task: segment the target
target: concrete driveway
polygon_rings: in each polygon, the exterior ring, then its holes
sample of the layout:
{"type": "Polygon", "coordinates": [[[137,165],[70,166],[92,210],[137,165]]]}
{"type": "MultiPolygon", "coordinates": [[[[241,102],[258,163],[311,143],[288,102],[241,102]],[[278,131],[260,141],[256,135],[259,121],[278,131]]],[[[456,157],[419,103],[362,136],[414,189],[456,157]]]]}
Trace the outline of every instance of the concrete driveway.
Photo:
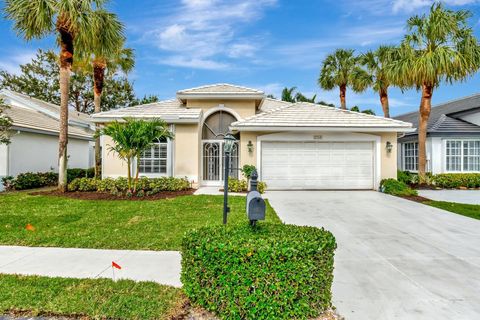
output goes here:
{"type": "Polygon", "coordinates": [[[419,190],[419,195],[426,198],[433,200],[440,201],[454,202],[458,203],[473,204],[480,205],[480,190],[419,190]]]}
{"type": "Polygon", "coordinates": [[[480,319],[480,221],[454,214],[406,200],[371,191],[278,191],[268,193],[268,199],[284,222],[294,224],[324,227],[334,234],[338,243],[335,259],[335,278],[333,288],[334,305],[346,319],[384,320],[389,319],[446,319],[465,320],[480,319]]]}

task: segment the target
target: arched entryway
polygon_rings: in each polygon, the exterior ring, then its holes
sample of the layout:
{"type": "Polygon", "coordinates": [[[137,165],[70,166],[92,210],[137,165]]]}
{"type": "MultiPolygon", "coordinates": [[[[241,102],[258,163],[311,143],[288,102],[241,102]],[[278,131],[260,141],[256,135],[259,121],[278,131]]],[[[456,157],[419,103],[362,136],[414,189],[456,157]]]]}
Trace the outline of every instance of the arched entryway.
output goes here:
{"type": "MultiPolygon", "coordinates": [[[[225,136],[229,131],[230,124],[238,120],[232,114],[226,111],[220,110],[209,115],[205,120],[202,127],[202,179],[204,185],[220,185],[224,178],[224,154],[223,149],[225,136]]],[[[231,157],[230,177],[238,178],[238,160],[239,156],[238,149],[238,142],[234,146],[231,157]]],[[[238,133],[235,139],[239,139],[238,133]]]]}

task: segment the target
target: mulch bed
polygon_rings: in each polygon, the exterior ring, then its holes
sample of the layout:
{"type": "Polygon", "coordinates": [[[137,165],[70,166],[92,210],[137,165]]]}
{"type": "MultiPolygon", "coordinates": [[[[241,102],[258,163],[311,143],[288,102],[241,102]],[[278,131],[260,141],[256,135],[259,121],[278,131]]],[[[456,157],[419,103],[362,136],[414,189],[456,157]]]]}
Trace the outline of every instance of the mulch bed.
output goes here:
{"type": "Polygon", "coordinates": [[[114,195],[110,193],[106,192],[68,192],[64,193],[57,191],[59,190],[43,191],[28,193],[31,195],[35,195],[52,196],[63,197],[82,200],[120,200],[143,201],[153,200],[168,199],[173,198],[181,196],[192,195],[197,189],[188,189],[190,190],[178,191],[163,191],[159,193],[152,195],[146,195],[142,197],[133,196],[129,197],[122,195],[114,195]]]}
{"type": "Polygon", "coordinates": [[[422,203],[429,201],[431,201],[432,200],[421,196],[403,196],[400,198],[402,198],[413,201],[417,202],[422,203]]]}

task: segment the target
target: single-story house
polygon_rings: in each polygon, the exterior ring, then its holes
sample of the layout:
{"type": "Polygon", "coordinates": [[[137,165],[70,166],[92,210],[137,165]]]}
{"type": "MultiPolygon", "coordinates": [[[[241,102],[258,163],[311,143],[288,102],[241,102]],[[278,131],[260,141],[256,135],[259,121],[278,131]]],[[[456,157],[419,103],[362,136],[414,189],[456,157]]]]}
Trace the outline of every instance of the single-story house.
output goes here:
{"type": "MultiPolygon", "coordinates": [[[[445,103],[432,107],[431,114],[428,122],[426,146],[427,158],[427,171],[437,174],[442,173],[475,172],[480,172],[480,93],[445,103]]],[[[414,172],[418,170],[418,131],[406,132],[399,140],[398,167],[402,170],[414,172]]],[[[395,119],[412,123],[415,129],[419,126],[418,112],[412,112],[395,117],[395,119]]]]}
{"type": "MultiPolygon", "coordinates": [[[[143,119],[160,118],[168,123],[175,136],[173,141],[159,141],[140,158],[140,175],[149,177],[166,176],[186,177],[198,186],[221,185],[223,178],[223,149],[225,133],[232,132],[237,140],[232,156],[234,170],[246,164],[256,165],[261,180],[266,182],[270,189],[377,189],[381,180],[385,178],[396,178],[397,166],[397,137],[411,131],[411,123],[309,103],[289,103],[266,97],[263,91],[230,84],[215,84],[177,91],[175,99],[94,114],[93,121],[102,124],[130,117],[143,119]]],[[[113,143],[109,137],[103,137],[102,172],[104,177],[126,176],[126,164],[108,149],[113,143]]],[[[233,171],[233,176],[239,176],[238,169],[233,171]]]]}
{"type": "MultiPolygon", "coordinates": [[[[7,145],[0,145],[0,178],[6,176],[14,176],[26,172],[46,172],[53,171],[58,172],[58,146],[59,124],[59,106],[34,98],[8,90],[4,89],[0,91],[0,97],[9,108],[4,113],[11,118],[13,122],[11,133],[11,143],[7,145]]],[[[93,143],[94,126],[88,115],[70,110],[69,115],[69,125],[68,162],[69,168],[88,168],[93,166],[94,142],[93,143]]]]}

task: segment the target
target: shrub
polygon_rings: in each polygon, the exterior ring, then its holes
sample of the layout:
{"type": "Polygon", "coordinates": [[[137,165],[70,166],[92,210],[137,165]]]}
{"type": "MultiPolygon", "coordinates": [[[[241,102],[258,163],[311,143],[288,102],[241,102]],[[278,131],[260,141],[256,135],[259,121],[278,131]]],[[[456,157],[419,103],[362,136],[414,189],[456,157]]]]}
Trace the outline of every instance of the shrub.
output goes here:
{"type": "Polygon", "coordinates": [[[241,170],[242,173],[246,179],[250,179],[251,176],[254,170],[256,170],[256,167],[253,165],[244,165],[241,170]]]}
{"type": "Polygon", "coordinates": [[[57,184],[58,180],[58,174],[53,172],[47,172],[43,173],[39,172],[37,173],[29,172],[18,174],[15,178],[11,177],[7,177],[4,179],[2,179],[4,186],[7,190],[23,190],[30,189],[39,188],[47,186],[53,186],[57,184]]]}
{"type": "MultiPolygon", "coordinates": [[[[69,191],[90,191],[109,192],[113,194],[124,194],[128,189],[128,178],[120,177],[115,179],[111,178],[100,179],[84,178],[77,178],[70,183],[68,187],[69,191]]],[[[181,191],[190,189],[190,182],[185,178],[164,177],[158,178],[151,178],[141,177],[137,187],[137,194],[139,193],[143,195],[147,194],[150,195],[163,191],[181,191]]]]}
{"type": "Polygon", "coordinates": [[[438,174],[433,177],[433,184],[438,187],[443,188],[480,188],[480,174],[476,173],[449,173],[447,174],[438,174]]]}
{"type": "Polygon", "coordinates": [[[380,186],[380,190],[385,193],[397,196],[415,196],[419,194],[416,190],[412,189],[407,185],[403,182],[395,179],[384,179],[383,181],[382,179],[380,186]]]}
{"type": "Polygon", "coordinates": [[[78,178],[82,178],[86,177],[89,178],[93,178],[95,174],[94,172],[94,168],[86,169],[77,168],[67,169],[67,180],[69,183],[73,181],[74,179],[78,178]]]}
{"type": "MultiPolygon", "coordinates": [[[[228,188],[230,192],[244,192],[248,191],[248,185],[247,181],[242,179],[242,180],[231,178],[229,178],[228,184],[228,188]]],[[[261,193],[264,193],[267,187],[266,183],[264,182],[259,181],[257,186],[257,190],[261,193]]]]}
{"type": "Polygon", "coordinates": [[[334,254],[336,244],[334,236],[324,229],[267,223],[254,228],[247,226],[227,227],[223,226],[205,227],[186,234],[182,244],[182,272],[181,277],[185,293],[193,303],[201,306],[225,319],[296,319],[315,318],[331,306],[334,254]]]}

